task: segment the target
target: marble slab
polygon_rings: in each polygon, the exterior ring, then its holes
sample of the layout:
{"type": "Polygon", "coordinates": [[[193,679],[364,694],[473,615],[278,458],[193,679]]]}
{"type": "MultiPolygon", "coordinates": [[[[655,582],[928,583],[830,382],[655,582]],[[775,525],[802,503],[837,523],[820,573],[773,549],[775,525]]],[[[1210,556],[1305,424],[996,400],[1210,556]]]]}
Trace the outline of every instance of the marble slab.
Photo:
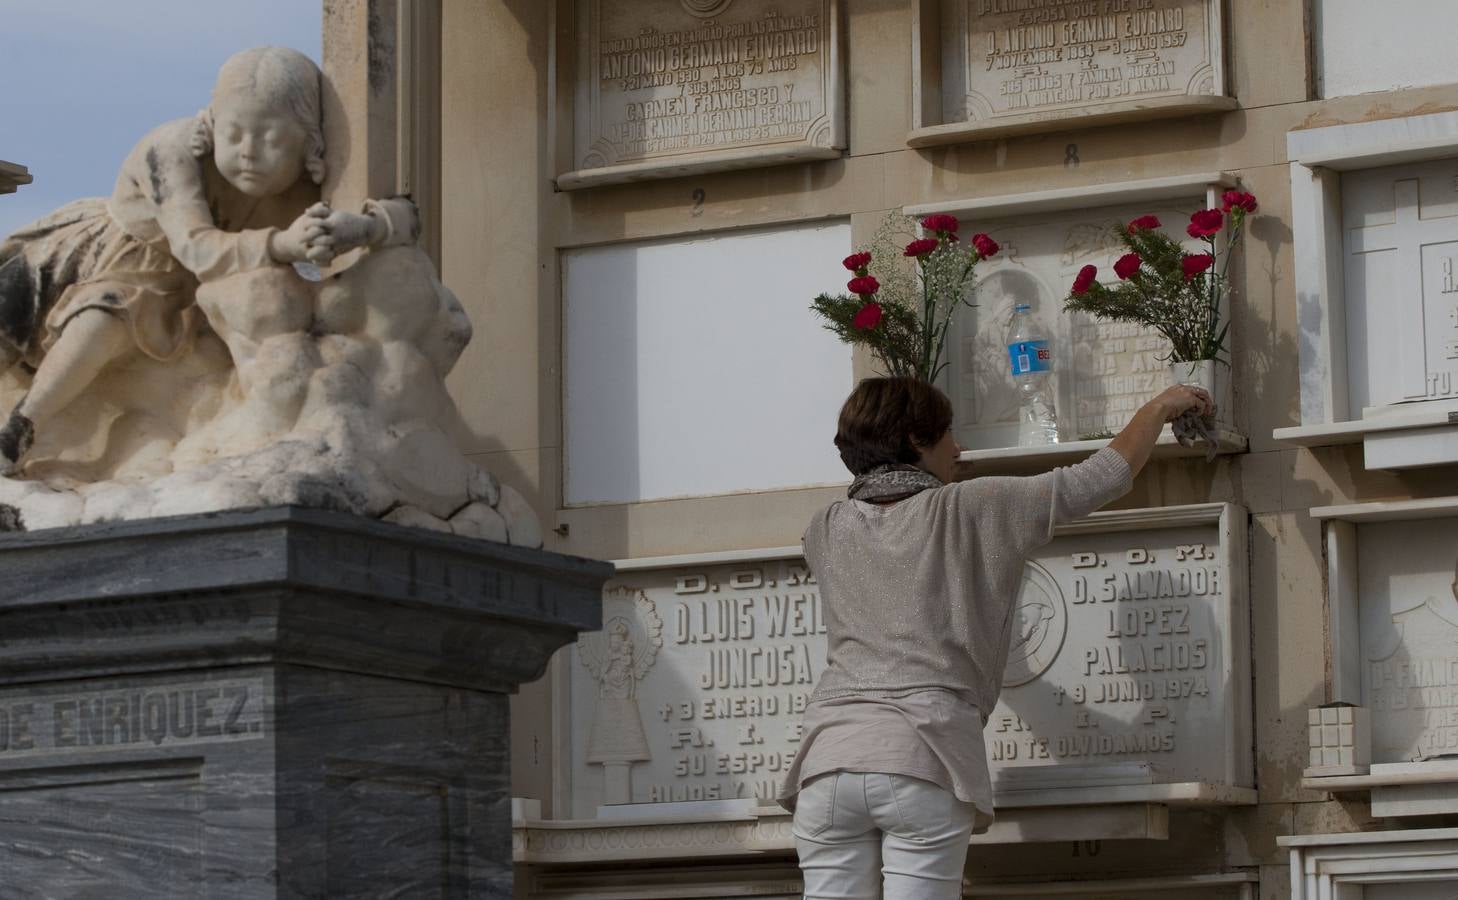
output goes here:
{"type": "Polygon", "coordinates": [[[0,812],[0,864],[6,897],[504,897],[512,893],[507,692],[542,673],[552,651],[581,630],[598,627],[600,586],[612,569],[603,564],[311,510],[276,509],[0,535],[0,812]]]}
{"type": "Polygon", "coordinates": [[[908,142],[917,146],[1066,127],[1071,118],[1086,126],[1091,118],[1113,121],[1228,109],[1236,104],[1225,95],[1221,0],[1093,0],[1053,4],[1010,0],[933,0],[921,3],[919,23],[917,48],[922,56],[923,81],[923,114],[908,142]],[[927,121],[934,109],[938,121],[927,121]]]}
{"type": "Polygon", "coordinates": [[[1361,705],[1371,712],[1372,764],[1425,761],[1458,753],[1458,590],[1454,574],[1458,561],[1458,517],[1414,522],[1373,522],[1358,525],[1356,557],[1361,656],[1361,705]]]}
{"type": "Polygon", "coordinates": [[[620,0],[576,0],[576,42],[560,44],[576,61],[572,84],[572,156],[569,168],[556,181],[563,190],[618,182],[839,156],[845,144],[840,0],[678,0],[648,5],[620,0]]]}
{"type": "MultiPolygon", "coordinates": [[[[986,742],[1001,804],[1062,785],[1141,786],[1198,782],[1248,787],[1251,782],[1243,514],[1216,505],[1097,515],[1064,531],[1028,563],[1001,702],[988,718],[986,742]]],[[[562,775],[570,784],[570,809],[559,817],[591,820],[615,804],[664,804],[773,798],[801,737],[801,717],[824,663],[825,622],[819,586],[800,558],[704,562],[621,573],[604,595],[604,631],[582,636],[570,652],[570,759],[562,775]]]]}

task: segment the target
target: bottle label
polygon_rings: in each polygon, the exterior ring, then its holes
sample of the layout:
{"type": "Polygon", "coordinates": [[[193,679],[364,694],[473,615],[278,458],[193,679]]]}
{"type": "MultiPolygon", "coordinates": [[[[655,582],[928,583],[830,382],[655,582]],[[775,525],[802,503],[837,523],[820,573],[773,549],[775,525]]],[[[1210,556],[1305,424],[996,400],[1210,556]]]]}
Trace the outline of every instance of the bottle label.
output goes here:
{"type": "Polygon", "coordinates": [[[1017,376],[1051,371],[1051,351],[1046,340],[1010,343],[1008,347],[1012,376],[1017,376]]]}

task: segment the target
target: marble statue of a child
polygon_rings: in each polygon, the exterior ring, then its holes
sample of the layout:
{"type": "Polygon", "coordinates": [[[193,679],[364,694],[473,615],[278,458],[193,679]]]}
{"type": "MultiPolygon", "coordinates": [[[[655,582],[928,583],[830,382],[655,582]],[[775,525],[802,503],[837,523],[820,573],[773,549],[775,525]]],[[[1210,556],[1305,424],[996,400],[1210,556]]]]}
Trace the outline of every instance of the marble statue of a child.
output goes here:
{"type": "Polygon", "coordinates": [[[222,66],[209,106],[196,117],[168,122],[150,131],[126,158],[111,198],[77,200],[0,242],[0,374],[21,363],[35,369],[31,388],[0,428],[0,476],[17,473],[38,429],[81,395],[107,366],[137,353],[168,363],[184,357],[207,324],[194,299],[199,284],[259,269],[307,261],[324,264],[353,247],[413,239],[414,215],[408,202],[367,203],[363,214],[332,210],[318,200],[324,169],[319,70],[311,60],[294,50],[266,47],[239,52],[222,66]]]}

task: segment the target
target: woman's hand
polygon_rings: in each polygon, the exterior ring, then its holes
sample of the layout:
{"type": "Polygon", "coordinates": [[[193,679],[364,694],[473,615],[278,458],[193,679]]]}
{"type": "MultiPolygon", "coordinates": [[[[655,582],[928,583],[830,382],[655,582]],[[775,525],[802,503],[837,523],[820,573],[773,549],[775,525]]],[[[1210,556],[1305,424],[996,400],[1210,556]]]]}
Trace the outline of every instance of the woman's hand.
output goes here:
{"type": "Polygon", "coordinates": [[[1126,458],[1133,474],[1137,475],[1147,462],[1165,424],[1174,420],[1189,411],[1194,411],[1203,417],[1213,412],[1215,406],[1208,393],[1202,389],[1186,385],[1177,385],[1167,389],[1152,399],[1139,409],[1120,433],[1111,441],[1110,446],[1126,458]]]}
{"type": "Polygon", "coordinates": [[[1202,388],[1188,385],[1175,385],[1165,390],[1150,401],[1150,405],[1156,405],[1161,411],[1162,421],[1166,423],[1173,421],[1188,411],[1194,410],[1202,418],[1214,413],[1214,403],[1209,394],[1202,388]]]}

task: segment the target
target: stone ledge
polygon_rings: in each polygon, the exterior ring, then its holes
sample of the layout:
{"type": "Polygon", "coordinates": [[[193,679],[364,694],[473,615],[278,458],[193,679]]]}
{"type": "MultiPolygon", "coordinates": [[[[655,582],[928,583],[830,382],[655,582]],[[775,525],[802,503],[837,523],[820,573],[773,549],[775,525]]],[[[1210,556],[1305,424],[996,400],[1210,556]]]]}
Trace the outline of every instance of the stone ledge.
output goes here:
{"type": "MultiPolygon", "coordinates": [[[[547,820],[517,819],[512,828],[513,859],[516,863],[547,866],[631,860],[638,861],[716,858],[793,853],[792,817],[782,812],[714,820],[657,819],[649,820],[547,820]]],[[[1090,840],[1166,840],[1169,836],[1168,806],[1159,804],[1127,803],[1096,807],[1061,807],[1001,810],[989,831],[970,838],[974,846],[1090,840]]]]}
{"type": "Polygon", "coordinates": [[[1239,107],[1238,99],[1232,97],[1208,95],[1165,97],[1143,100],[1088,105],[1077,109],[999,117],[995,120],[982,122],[958,122],[924,127],[911,131],[906,138],[907,146],[918,149],[948,144],[978,141],[1037,133],[1056,132],[1164,118],[1171,118],[1233,111],[1239,107]]]}
{"type": "Polygon", "coordinates": [[[27,168],[18,164],[0,160],[0,194],[14,193],[19,186],[32,183],[33,178],[29,173],[27,168]]]}
{"type": "MultiPolygon", "coordinates": [[[[1060,466],[1076,464],[1108,446],[1112,438],[1062,442],[1054,445],[964,450],[957,459],[959,465],[973,465],[973,474],[990,474],[1029,469],[1044,471],[1060,466]]],[[[1167,425],[1156,442],[1151,455],[1153,459],[1193,458],[1206,456],[1206,449],[1203,443],[1188,448],[1180,445],[1167,425]]],[[[1217,433],[1217,453],[1224,456],[1248,451],[1248,441],[1242,434],[1221,428],[1217,433]]]]}
{"type": "MultiPolygon", "coordinates": [[[[650,805],[639,804],[636,817],[563,820],[540,819],[536,802],[514,800],[513,855],[515,863],[550,866],[632,859],[636,861],[731,857],[794,852],[791,817],[774,805],[750,809],[726,807],[726,815],[710,817],[700,803],[697,816],[651,815],[650,805]]],[[[1095,840],[1168,840],[1170,808],[1256,804],[1255,789],[1193,782],[1189,783],[1109,785],[1061,790],[998,791],[996,795],[997,819],[986,833],[972,836],[972,845],[988,845],[1095,840]]]]}
{"type": "Polygon", "coordinates": [[[414,529],[338,513],[287,507],[66,528],[0,536],[0,684],[259,663],[284,663],[368,674],[386,671],[395,677],[488,690],[507,690],[541,675],[553,649],[601,625],[601,585],[613,572],[610,564],[414,529]]]}

